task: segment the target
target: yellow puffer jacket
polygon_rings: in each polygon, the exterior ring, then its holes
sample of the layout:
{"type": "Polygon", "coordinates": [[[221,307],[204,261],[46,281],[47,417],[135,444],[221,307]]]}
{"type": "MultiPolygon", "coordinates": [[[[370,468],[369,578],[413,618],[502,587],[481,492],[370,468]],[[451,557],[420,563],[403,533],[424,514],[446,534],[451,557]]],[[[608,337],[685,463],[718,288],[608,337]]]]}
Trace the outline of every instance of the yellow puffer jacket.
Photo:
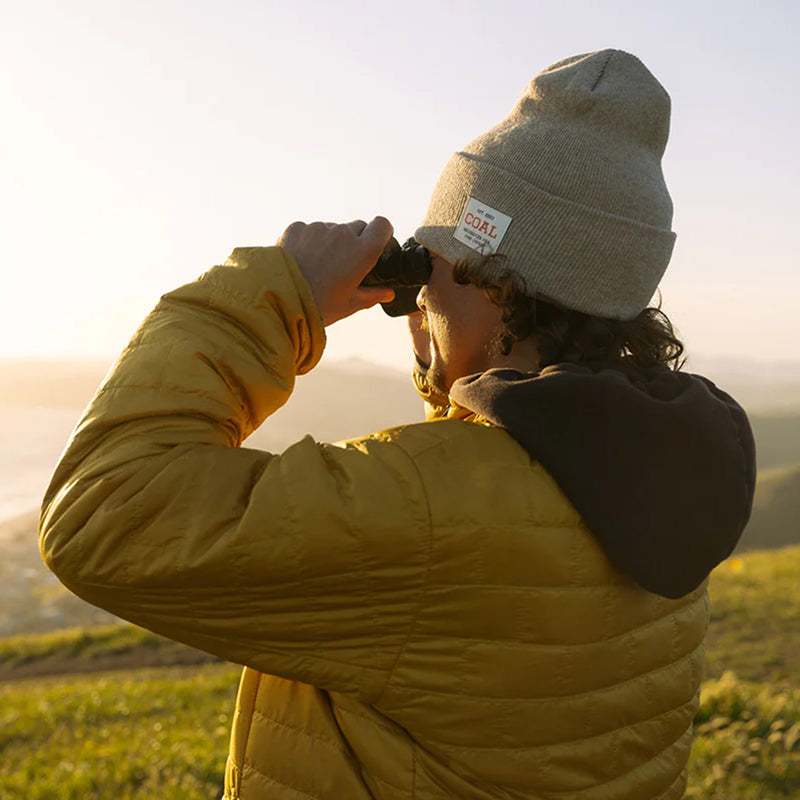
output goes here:
{"type": "Polygon", "coordinates": [[[304,438],[279,455],[239,447],[243,439],[289,398],[296,375],[309,371],[321,357],[326,337],[311,294],[295,263],[278,247],[235,250],[228,264],[163,297],[119,359],[80,422],[57,469],[43,505],[39,539],[45,560],[66,585],[86,600],[158,633],[245,665],[236,707],[224,793],[230,799],[567,798],[586,800],[665,800],[682,796],[701,677],[708,602],[705,585],[675,601],[646,592],[612,566],[554,480],[508,433],[463,414],[385,431],[334,446],[304,438]]]}

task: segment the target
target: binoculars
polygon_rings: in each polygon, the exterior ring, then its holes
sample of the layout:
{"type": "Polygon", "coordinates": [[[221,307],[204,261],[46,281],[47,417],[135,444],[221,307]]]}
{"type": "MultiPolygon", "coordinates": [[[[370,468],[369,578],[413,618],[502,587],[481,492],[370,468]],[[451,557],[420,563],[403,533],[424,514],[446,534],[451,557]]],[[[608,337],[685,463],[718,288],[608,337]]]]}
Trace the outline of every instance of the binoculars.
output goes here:
{"type": "Polygon", "coordinates": [[[380,304],[385,313],[393,318],[414,313],[418,310],[416,298],[421,287],[429,281],[432,270],[431,258],[429,252],[411,237],[401,247],[394,237],[390,240],[377,263],[360,284],[362,286],[388,286],[394,289],[396,295],[392,301],[380,304]]]}

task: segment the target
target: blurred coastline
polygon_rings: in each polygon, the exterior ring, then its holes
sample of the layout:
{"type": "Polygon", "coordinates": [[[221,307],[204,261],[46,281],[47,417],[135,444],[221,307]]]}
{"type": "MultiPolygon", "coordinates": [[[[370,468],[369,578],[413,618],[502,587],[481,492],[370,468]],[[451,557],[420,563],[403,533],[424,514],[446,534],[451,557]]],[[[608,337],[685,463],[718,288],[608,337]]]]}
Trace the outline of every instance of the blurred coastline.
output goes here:
{"type": "MultiPolygon", "coordinates": [[[[38,508],[55,466],[83,409],[61,408],[11,403],[0,403],[0,439],[3,443],[0,453],[0,523],[38,508]]],[[[0,538],[4,528],[0,527],[0,538]]]]}

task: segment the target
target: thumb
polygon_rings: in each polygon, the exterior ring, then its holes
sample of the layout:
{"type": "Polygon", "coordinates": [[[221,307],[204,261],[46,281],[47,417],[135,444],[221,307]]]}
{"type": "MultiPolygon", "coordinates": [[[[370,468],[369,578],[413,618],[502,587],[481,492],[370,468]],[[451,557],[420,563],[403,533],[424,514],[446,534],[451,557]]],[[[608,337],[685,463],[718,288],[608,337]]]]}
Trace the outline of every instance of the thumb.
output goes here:
{"type": "Polygon", "coordinates": [[[392,288],[383,286],[376,286],[374,287],[359,287],[354,296],[351,303],[352,313],[361,310],[367,309],[379,303],[391,302],[396,294],[392,288]]]}

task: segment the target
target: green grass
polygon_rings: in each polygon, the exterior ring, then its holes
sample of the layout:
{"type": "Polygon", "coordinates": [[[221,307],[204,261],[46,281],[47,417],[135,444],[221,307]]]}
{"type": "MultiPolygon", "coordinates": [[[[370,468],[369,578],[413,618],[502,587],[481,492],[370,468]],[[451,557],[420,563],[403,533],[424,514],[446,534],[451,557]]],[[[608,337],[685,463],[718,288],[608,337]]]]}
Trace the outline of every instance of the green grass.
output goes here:
{"type": "Polygon", "coordinates": [[[725,671],[733,671],[740,679],[778,685],[798,684],[800,669],[800,548],[795,546],[774,551],[743,553],[719,566],[712,575],[710,583],[711,605],[711,621],[706,640],[706,678],[719,678],[725,671]]]}
{"type": "MultiPolygon", "coordinates": [[[[220,796],[238,669],[231,665],[208,665],[189,669],[175,668],[9,683],[0,686],[0,797],[24,797],[28,800],[79,800],[87,797],[114,800],[214,798],[220,796]]],[[[786,800],[800,794],[800,689],[774,689],[739,680],[729,672],[720,679],[707,682],[703,688],[686,797],[707,800],[786,800]]]]}
{"type": "Polygon", "coordinates": [[[690,763],[690,781],[685,797],[706,800],[774,800],[800,797],[800,688],[775,689],[759,684],[741,681],[732,673],[726,673],[720,679],[707,682],[703,685],[700,710],[695,721],[696,728],[690,763]]]}
{"type": "Polygon", "coordinates": [[[168,798],[178,800],[219,797],[222,792],[222,779],[239,668],[228,664],[127,672],[0,684],[0,797],[33,800],[131,800],[135,798],[168,798]]]}

